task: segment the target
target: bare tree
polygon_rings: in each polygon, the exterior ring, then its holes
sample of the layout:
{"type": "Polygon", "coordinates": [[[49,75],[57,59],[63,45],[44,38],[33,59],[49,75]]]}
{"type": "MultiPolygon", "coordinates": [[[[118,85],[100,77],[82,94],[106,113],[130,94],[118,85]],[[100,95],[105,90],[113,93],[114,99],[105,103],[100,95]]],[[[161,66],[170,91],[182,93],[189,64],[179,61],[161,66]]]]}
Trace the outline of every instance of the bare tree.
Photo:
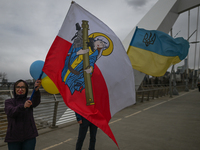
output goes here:
{"type": "Polygon", "coordinates": [[[4,71],[3,74],[1,71],[0,74],[0,79],[5,80],[3,81],[7,80],[7,75],[4,71]]]}
{"type": "Polygon", "coordinates": [[[2,75],[3,79],[7,79],[7,74],[4,72],[2,75]]]}

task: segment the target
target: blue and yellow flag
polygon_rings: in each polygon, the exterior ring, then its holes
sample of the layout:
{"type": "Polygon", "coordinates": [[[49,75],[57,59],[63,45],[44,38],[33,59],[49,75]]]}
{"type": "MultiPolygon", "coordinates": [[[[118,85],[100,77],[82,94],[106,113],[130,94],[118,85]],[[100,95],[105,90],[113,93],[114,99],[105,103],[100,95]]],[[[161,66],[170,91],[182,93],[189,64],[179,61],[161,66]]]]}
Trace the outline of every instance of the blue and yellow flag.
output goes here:
{"type": "Polygon", "coordinates": [[[134,35],[132,39],[129,47],[127,53],[129,57],[133,68],[146,74],[153,76],[163,76],[166,72],[169,67],[173,64],[179,63],[181,61],[188,55],[189,46],[189,42],[181,37],[175,38],[175,39],[163,32],[155,30],[147,30],[136,27],[136,29],[134,35]]]}

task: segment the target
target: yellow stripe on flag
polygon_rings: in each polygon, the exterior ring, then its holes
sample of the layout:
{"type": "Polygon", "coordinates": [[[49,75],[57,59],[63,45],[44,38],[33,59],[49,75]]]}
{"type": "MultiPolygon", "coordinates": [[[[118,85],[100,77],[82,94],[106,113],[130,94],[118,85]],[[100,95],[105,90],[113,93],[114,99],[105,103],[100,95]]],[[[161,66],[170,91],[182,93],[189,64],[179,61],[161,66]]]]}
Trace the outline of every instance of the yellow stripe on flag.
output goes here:
{"type": "Polygon", "coordinates": [[[127,53],[131,62],[133,68],[146,74],[153,76],[163,76],[166,72],[167,69],[173,64],[179,63],[181,61],[178,56],[172,57],[160,55],[156,53],[146,50],[132,46],[130,46],[127,53]]]}

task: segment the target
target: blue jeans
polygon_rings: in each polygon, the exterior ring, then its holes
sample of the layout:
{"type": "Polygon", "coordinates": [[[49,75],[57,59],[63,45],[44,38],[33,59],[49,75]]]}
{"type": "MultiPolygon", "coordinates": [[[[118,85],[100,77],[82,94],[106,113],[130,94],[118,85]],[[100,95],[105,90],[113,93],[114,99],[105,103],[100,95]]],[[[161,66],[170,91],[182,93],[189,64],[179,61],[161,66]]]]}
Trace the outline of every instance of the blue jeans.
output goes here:
{"type": "Polygon", "coordinates": [[[90,127],[90,139],[89,150],[95,150],[96,136],[97,130],[97,126],[96,126],[84,118],[82,120],[82,124],[80,124],[79,131],[78,139],[76,145],[76,150],[81,150],[82,146],[88,130],[88,127],[90,127]]]}
{"type": "Polygon", "coordinates": [[[31,138],[33,139],[29,139],[22,142],[8,142],[8,150],[35,150],[36,140],[36,138],[31,138]]]}

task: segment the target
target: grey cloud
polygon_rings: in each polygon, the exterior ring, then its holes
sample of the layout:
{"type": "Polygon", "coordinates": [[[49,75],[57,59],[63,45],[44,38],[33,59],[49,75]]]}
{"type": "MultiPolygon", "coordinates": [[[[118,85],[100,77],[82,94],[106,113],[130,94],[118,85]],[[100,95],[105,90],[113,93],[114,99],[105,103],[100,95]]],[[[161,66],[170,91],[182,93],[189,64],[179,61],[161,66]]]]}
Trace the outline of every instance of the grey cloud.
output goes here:
{"type": "Polygon", "coordinates": [[[144,4],[145,6],[147,2],[148,4],[148,0],[126,0],[128,4],[129,5],[133,6],[135,8],[139,8],[144,6],[144,4]]]}

